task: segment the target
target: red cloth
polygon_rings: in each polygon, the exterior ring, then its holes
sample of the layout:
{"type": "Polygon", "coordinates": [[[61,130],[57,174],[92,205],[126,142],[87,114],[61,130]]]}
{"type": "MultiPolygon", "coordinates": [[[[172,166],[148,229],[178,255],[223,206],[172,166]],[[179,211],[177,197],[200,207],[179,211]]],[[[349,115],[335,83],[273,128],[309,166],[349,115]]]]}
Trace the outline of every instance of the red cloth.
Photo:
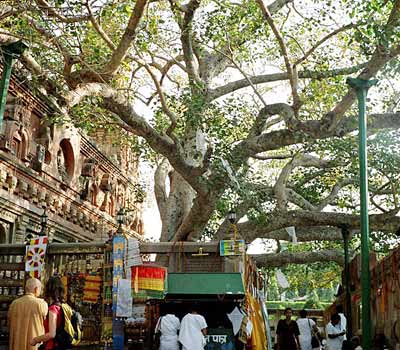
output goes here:
{"type": "Polygon", "coordinates": [[[136,292],[139,290],[149,290],[164,291],[164,282],[166,274],[166,269],[162,267],[148,266],[132,266],[131,269],[131,274],[132,286],[136,292]]]}
{"type": "MultiPolygon", "coordinates": [[[[53,304],[49,307],[48,311],[53,313],[56,317],[56,326],[57,330],[61,325],[62,319],[62,314],[61,305],[53,304]]],[[[55,345],[53,339],[50,339],[45,345],[45,350],[51,350],[55,349],[55,345]]],[[[49,314],[44,321],[44,326],[46,334],[49,330],[49,314]]]]}

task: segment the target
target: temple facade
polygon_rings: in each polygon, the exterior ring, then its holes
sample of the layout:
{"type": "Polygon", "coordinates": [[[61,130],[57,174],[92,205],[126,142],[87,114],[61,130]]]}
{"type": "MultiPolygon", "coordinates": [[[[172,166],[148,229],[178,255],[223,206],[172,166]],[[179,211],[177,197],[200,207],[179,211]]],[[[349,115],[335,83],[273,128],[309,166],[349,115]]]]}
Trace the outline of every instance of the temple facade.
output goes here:
{"type": "Polygon", "coordinates": [[[143,235],[143,226],[141,212],[143,194],[138,183],[138,160],[129,145],[116,145],[111,142],[119,138],[105,130],[97,130],[90,136],[69,124],[51,123],[57,113],[50,102],[26,86],[21,79],[12,75],[4,117],[0,130],[0,243],[22,243],[30,236],[45,232],[51,241],[58,242],[95,241],[105,240],[117,229],[116,214],[122,207],[127,214],[123,228],[127,234],[139,238],[143,235]]]}

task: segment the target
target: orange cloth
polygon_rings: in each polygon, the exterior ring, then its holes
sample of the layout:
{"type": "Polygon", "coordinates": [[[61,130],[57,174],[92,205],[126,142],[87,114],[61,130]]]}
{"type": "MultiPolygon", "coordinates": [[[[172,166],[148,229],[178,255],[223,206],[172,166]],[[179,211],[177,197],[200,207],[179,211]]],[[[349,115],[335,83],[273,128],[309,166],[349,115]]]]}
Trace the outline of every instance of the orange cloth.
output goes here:
{"type": "Polygon", "coordinates": [[[250,318],[253,325],[253,329],[252,333],[251,338],[252,349],[257,350],[264,350],[268,347],[265,328],[264,323],[262,312],[259,302],[252,296],[248,292],[247,296],[250,308],[251,309],[250,314],[250,318]]]}
{"type": "Polygon", "coordinates": [[[8,317],[10,333],[9,346],[9,350],[36,350],[39,346],[31,346],[30,342],[32,339],[45,333],[43,322],[48,312],[48,305],[44,300],[36,297],[33,294],[29,293],[13,301],[8,310],[8,317]]]}

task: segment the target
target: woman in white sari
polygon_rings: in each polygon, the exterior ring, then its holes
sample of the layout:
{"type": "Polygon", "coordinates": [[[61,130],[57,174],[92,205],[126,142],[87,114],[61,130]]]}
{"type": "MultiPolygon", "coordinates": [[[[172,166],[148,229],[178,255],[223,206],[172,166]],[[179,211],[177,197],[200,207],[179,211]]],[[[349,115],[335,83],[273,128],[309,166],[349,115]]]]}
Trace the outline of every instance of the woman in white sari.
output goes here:
{"type": "MultiPolygon", "coordinates": [[[[312,350],[311,340],[313,331],[316,333],[318,330],[316,326],[315,322],[307,317],[307,311],[305,310],[301,310],[300,312],[300,316],[297,320],[298,327],[300,332],[299,338],[301,349],[302,350],[312,350]]],[[[313,348],[316,349],[320,349],[318,348],[313,348]]]]}
{"type": "Polygon", "coordinates": [[[178,318],[174,315],[168,312],[165,316],[160,317],[156,326],[156,333],[159,329],[161,333],[160,340],[160,346],[159,350],[179,350],[178,336],[178,332],[180,328],[180,322],[178,318]]]}

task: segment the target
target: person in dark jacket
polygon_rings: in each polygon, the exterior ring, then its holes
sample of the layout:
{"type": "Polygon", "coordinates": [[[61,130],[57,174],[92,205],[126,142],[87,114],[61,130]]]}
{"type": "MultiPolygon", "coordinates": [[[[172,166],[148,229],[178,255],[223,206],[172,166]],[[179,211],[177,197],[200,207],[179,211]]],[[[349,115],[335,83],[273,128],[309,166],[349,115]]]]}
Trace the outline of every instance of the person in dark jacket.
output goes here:
{"type": "Polygon", "coordinates": [[[276,336],[277,350],[301,350],[299,339],[300,332],[297,323],[291,319],[292,317],[292,308],[286,308],[284,312],[285,319],[281,319],[278,323],[276,331],[276,336]]]}

